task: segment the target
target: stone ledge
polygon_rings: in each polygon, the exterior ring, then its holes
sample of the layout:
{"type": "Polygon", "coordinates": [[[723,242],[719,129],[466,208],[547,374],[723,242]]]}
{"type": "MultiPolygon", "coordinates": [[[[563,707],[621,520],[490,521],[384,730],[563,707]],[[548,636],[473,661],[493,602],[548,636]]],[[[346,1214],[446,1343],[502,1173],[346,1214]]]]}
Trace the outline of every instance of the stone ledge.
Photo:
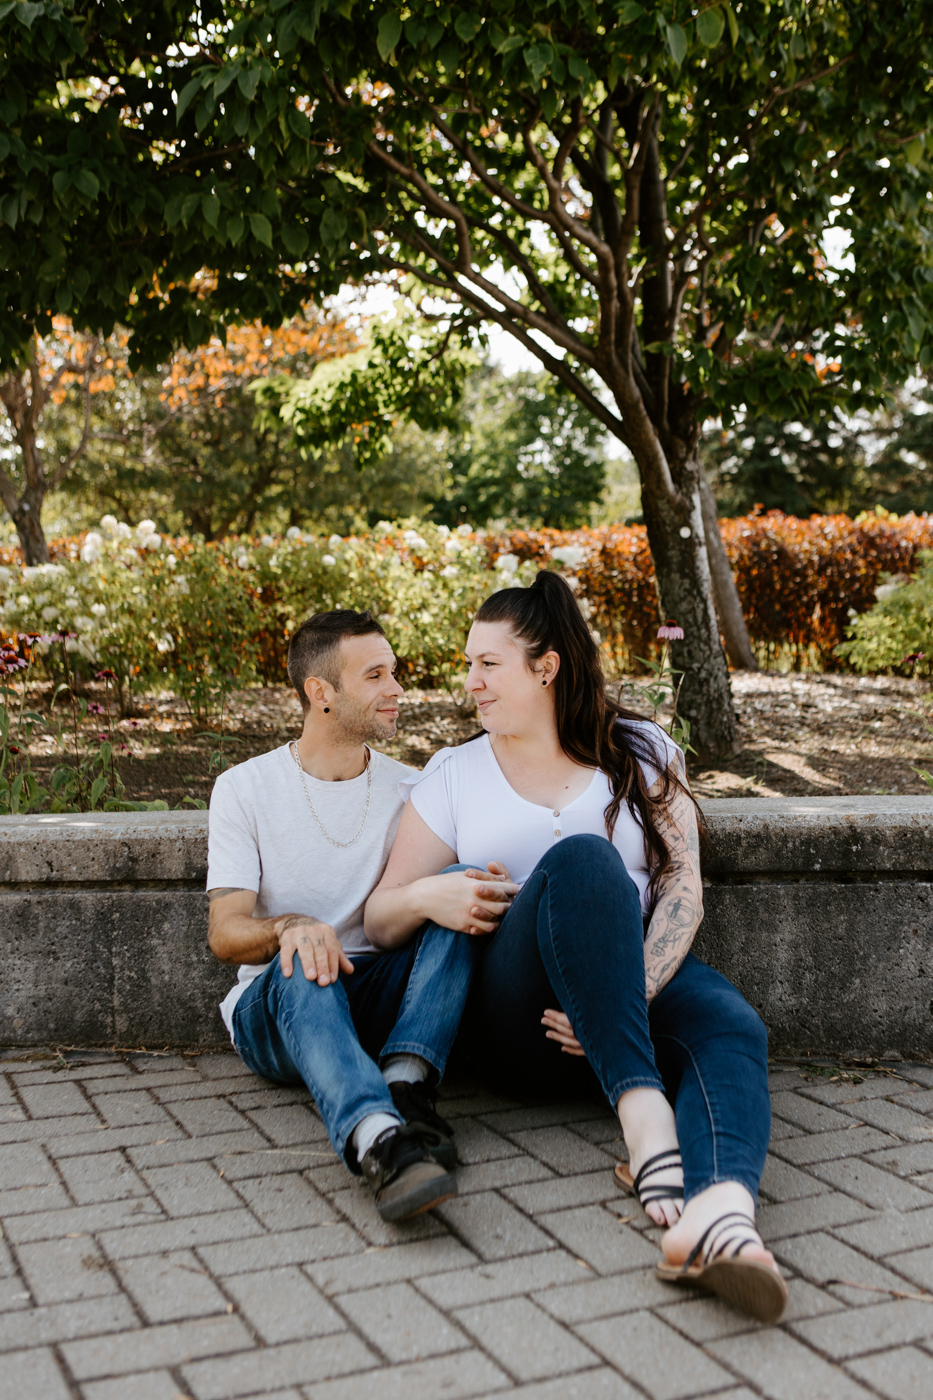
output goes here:
{"type": "MultiPolygon", "coordinates": [[[[774,1050],[933,1057],[933,797],[884,798],[722,799],[705,803],[711,838],[704,866],[706,912],[695,951],[736,983],[765,1019],[774,1050]]],[[[217,1005],[234,978],[232,969],[217,963],[207,950],[205,880],[207,813],[187,812],[14,817],[0,819],[0,954],[6,974],[0,992],[0,1044],[48,1044],[205,1046],[224,1040],[217,1005]]]]}

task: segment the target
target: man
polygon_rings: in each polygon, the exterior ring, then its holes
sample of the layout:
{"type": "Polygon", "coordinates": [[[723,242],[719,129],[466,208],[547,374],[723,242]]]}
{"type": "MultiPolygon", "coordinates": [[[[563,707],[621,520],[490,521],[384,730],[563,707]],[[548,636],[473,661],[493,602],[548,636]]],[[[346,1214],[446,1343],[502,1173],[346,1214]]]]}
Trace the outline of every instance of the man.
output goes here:
{"type": "MultiPolygon", "coordinates": [[[[208,872],[211,949],[220,960],[241,963],[237,983],[220,1008],[237,1053],[254,1072],[277,1083],[305,1082],[315,1100],[332,1143],[354,1173],[363,1170],[382,1218],[398,1222],[456,1195],[454,1131],[435,1111],[433,1089],[443,1073],[468,993],[479,942],[460,932],[423,930],[401,949],[379,953],[363,933],[363,903],[383,874],[402,805],[397,783],[412,770],[367,746],[394,737],[402,688],[395,678],[395,657],[381,628],[369,612],[338,611],[313,615],[292,635],[287,669],[305,712],[301,738],[222,773],[215,784],[210,805],[208,872]]],[[[461,873],[442,876],[452,900],[475,911],[477,928],[493,929],[506,892],[492,889],[493,904],[482,903],[487,889],[461,873]]]]}

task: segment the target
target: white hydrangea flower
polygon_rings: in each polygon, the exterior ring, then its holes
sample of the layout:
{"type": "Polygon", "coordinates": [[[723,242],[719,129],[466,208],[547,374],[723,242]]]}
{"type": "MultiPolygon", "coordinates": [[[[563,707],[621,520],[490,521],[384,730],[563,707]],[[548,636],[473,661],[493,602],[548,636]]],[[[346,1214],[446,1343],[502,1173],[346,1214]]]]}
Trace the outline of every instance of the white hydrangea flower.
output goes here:
{"type": "Polygon", "coordinates": [[[249,558],[245,553],[241,553],[236,560],[237,567],[244,570],[249,567],[249,558]]]}
{"type": "Polygon", "coordinates": [[[103,539],[99,532],[89,531],[86,536],[80,552],[80,559],[86,563],[97,563],[101,556],[101,550],[103,539]]]}
{"type": "Polygon", "coordinates": [[[261,538],[262,545],[266,547],[272,547],[274,544],[274,538],[268,534],[264,534],[261,538]]]}
{"type": "Polygon", "coordinates": [[[585,548],[581,546],[566,545],[555,548],[551,551],[553,559],[571,569],[578,569],[586,559],[587,552],[585,548]]]}
{"type": "Polygon", "coordinates": [[[102,517],[100,524],[105,533],[109,535],[116,534],[118,527],[118,523],[115,516],[109,514],[102,517]]]}
{"type": "Polygon", "coordinates": [[[497,557],[495,565],[498,570],[509,576],[514,576],[519,567],[520,561],[517,555],[510,553],[505,553],[497,557]]]}
{"type": "Polygon", "coordinates": [[[332,534],[328,539],[327,543],[329,548],[332,550],[337,549],[343,544],[343,540],[341,536],[337,534],[332,534]]]}
{"type": "Polygon", "coordinates": [[[36,566],[24,566],[22,572],[24,582],[30,582],[43,577],[53,577],[66,573],[65,567],[61,565],[49,563],[36,566]]]}
{"type": "Polygon", "coordinates": [[[457,534],[462,537],[473,534],[473,527],[467,523],[462,523],[457,528],[457,534]]]}
{"type": "Polygon", "coordinates": [[[448,555],[457,556],[462,553],[464,546],[460,539],[455,536],[452,536],[445,541],[444,550],[448,555]]]}
{"type": "Polygon", "coordinates": [[[169,652],[174,646],[174,639],[171,633],[165,633],[157,642],[157,650],[161,653],[169,652]]]}
{"type": "Polygon", "coordinates": [[[107,612],[107,606],[102,603],[96,603],[91,605],[90,610],[91,614],[96,617],[103,617],[107,612]]]}
{"type": "Polygon", "coordinates": [[[448,565],[440,571],[441,577],[448,578],[453,578],[458,576],[459,570],[455,565],[448,565]]]}
{"type": "Polygon", "coordinates": [[[136,527],[136,533],[143,539],[147,536],[155,532],[155,522],[151,520],[147,519],[140,522],[136,527]]]}
{"type": "Polygon", "coordinates": [[[93,627],[93,619],[87,616],[79,615],[74,618],[74,628],[80,633],[84,632],[93,627]]]}
{"type": "Polygon", "coordinates": [[[165,563],[169,569],[174,569],[178,563],[175,554],[170,553],[166,556],[165,563]]]}
{"type": "Polygon", "coordinates": [[[449,537],[451,532],[449,527],[442,525],[437,528],[437,532],[440,537],[445,540],[449,537]]]}
{"type": "Polygon", "coordinates": [[[141,543],[147,550],[151,551],[158,550],[161,546],[161,537],[157,532],[152,532],[143,537],[141,543]]]}
{"type": "Polygon", "coordinates": [[[51,622],[58,620],[59,609],[53,605],[49,605],[42,609],[41,614],[42,621],[51,622]]]}
{"type": "Polygon", "coordinates": [[[286,532],[286,539],[291,540],[300,539],[302,535],[302,532],[300,528],[296,526],[290,526],[286,532]]]}
{"type": "Polygon", "coordinates": [[[326,567],[334,566],[337,562],[335,557],[331,554],[328,553],[322,556],[322,562],[326,567]]]}
{"type": "Polygon", "coordinates": [[[116,525],[116,534],[118,538],[126,540],[132,538],[132,532],[128,524],[121,522],[116,525]]]}
{"type": "Polygon", "coordinates": [[[30,602],[29,595],[23,594],[17,598],[16,602],[19,607],[27,607],[30,602]]]}
{"type": "Polygon", "coordinates": [[[5,566],[0,566],[0,586],[8,586],[13,577],[12,571],[5,566]]]}

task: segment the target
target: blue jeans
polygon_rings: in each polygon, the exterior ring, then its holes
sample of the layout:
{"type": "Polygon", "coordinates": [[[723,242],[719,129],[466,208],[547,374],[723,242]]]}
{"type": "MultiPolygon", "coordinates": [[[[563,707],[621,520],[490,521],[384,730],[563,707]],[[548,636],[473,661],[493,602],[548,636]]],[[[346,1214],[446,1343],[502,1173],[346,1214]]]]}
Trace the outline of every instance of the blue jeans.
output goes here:
{"type": "Polygon", "coordinates": [[[739,1181],[756,1197],[770,1136],[770,1103],[767,1084],[767,1033],[759,1017],[730,982],[691,954],[648,1008],[645,992],[643,922],[638,893],[615,848],[603,837],[584,835],[563,839],[544,855],[486,947],[474,984],[464,1028],[465,1049],[478,1066],[501,1082],[504,1066],[515,1088],[543,1097],[576,1097],[599,1090],[613,1108],[623,1091],[638,1086],[661,1087],[674,1107],[687,1199],[718,1181],[739,1181]],[[556,1043],[546,1039],[541,1014],[554,1005],[566,1012],[587,1059],[565,1055],[556,1043]]]}
{"type": "Polygon", "coordinates": [[[398,1113],[378,1063],[393,1055],[414,1054],[426,1059],[440,1080],[461,1019],[480,949],[474,938],[431,926],[400,949],[356,958],[353,974],[340,973],[339,980],[324,987],[306,979],[297,957],[291,978],[283,976],[278,956],[245,990],[234,1008],[233,1027],[235,1047],[246,1065],[257,1075],[279,1084],[305,1083],[313,1096],[333,1146],[354,1173],[359,1170],[350,1136],[363,1117],[376,1112],[398,1113]]]}

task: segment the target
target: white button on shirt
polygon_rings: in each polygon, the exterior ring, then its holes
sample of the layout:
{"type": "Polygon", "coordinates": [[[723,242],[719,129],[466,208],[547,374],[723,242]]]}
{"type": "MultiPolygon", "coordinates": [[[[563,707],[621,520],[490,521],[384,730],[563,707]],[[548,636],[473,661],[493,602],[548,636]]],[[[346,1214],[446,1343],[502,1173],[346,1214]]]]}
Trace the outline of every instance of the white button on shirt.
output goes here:
{"type": "MultiPolygon", "coordinates": [[[[457,748],[442,749],[434,755],[422,773],[404,778],[398,785],[403,797],[410,796],[416,810],[433,832],[455,852],[457,862],[484,868],[491,860],[503,861],[518,885],[523,885],[545,852],[564,835],[590,834],[606,837],[605,810],[613,796],[605,773],[597,769],[585,791],[563,809],[549,809],[522,798],[508,783],[494,755],[488,734],[457,748]]],[[[627,804],[622,803],[612,839],[641,895],[643,910],[650,876],[642,830],[627,804]]],[[[661,769],[682,758],[682,753],[659,727],[647,721],[626,722],[627,727],[640,730],[657,754],[657,765],[640,762],[649,786],[657,780],[661,769]]]]}

